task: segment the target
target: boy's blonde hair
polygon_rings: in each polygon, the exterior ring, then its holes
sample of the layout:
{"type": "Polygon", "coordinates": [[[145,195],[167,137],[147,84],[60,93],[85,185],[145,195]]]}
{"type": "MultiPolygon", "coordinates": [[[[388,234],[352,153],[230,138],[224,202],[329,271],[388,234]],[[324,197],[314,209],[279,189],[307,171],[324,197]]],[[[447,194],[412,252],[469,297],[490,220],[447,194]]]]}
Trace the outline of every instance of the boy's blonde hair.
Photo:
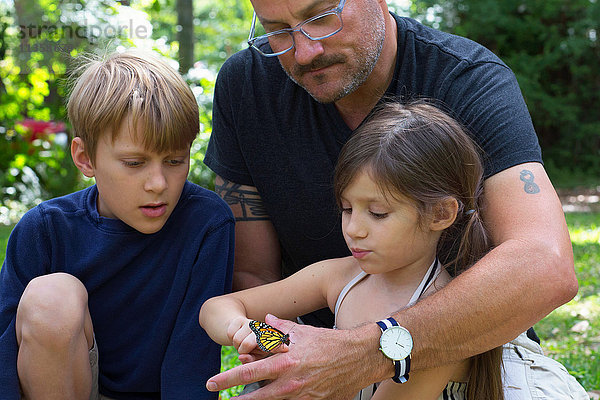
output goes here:
{"type": "Polygon", "coordinates": [[[103,59],[86,56],[83,63],[74,73],[79,74],[68,101],[68,116],[73,128],[73,136],[82,138],[86,153],[94,162],[99,137],[105,132],[110,131],[114,141],[124,120],[130,116],[131,132],[142,132],[140,139],[146,149],[160,153],[187,148],[195,138],[199,130],[199,113],[197,103],[189,87],[177,71],[155,56],[136,50],[129,50],[122,53],[114,53],[103,59]]]}

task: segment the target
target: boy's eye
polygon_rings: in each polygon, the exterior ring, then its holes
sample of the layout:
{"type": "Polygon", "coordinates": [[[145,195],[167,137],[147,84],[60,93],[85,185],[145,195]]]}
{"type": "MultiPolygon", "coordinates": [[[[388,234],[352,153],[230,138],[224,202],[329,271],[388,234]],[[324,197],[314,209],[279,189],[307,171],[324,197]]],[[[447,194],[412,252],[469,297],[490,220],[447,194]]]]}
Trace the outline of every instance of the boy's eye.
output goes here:
{"type": "Polygon", "coordinates": [[[184,164],[184,161],[182,160],[172,159],[164,161],[169,165],[174,166],[184,164]]]}
{"type": "Polygon", "coordinates": [[[125,166],[130,167],[137,167],[143,164],[143,162],[141,161],[135,161],[123,160],[122,162],[125,166]]]}

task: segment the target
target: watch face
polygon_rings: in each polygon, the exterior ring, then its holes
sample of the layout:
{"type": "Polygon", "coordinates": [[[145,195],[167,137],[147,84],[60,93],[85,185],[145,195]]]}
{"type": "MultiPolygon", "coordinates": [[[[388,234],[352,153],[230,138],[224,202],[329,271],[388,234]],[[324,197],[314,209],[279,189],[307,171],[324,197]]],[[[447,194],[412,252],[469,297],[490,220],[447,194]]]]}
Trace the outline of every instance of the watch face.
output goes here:
{"type": "Polygon", "coordinates": [[[411,352],[413,345],[412,337],[407,329],[399,326],[393,326],[383,331],[380,340],[381,351],[389,358],[393,360],[401,360],[407,357],[411,352]]]}

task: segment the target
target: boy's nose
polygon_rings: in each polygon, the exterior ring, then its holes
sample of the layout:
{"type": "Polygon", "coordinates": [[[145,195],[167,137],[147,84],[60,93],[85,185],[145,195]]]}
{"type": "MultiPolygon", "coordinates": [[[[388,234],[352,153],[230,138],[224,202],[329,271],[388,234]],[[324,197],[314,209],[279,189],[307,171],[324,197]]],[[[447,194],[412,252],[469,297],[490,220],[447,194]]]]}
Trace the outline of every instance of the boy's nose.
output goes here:
{"type": "Polygon", "coordinates": [[[146,180],[144,187],[145,190],[148,191],[159,193],[163,192],[168,186],[167,180],[163,171],[161,167],[157,167],[149,169],[149,174],[146,180]]]}

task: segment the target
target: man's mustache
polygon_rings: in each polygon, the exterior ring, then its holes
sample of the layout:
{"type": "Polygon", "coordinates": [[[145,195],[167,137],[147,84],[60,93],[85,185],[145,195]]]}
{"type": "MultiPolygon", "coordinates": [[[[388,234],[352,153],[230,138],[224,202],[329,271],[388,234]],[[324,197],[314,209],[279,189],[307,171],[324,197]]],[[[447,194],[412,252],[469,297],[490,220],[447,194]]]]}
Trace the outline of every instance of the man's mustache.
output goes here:
{"type": "Polygon", "coordinates": [[[340,54],[334,55],[321,56],[313,60],[310,64],[302,65],[295,63],[292,68],[292,74],[295,76],[300,76],[308,72],[316,70],[330,66],[334,64],[346,62],[346,57],[340,54]]]}

